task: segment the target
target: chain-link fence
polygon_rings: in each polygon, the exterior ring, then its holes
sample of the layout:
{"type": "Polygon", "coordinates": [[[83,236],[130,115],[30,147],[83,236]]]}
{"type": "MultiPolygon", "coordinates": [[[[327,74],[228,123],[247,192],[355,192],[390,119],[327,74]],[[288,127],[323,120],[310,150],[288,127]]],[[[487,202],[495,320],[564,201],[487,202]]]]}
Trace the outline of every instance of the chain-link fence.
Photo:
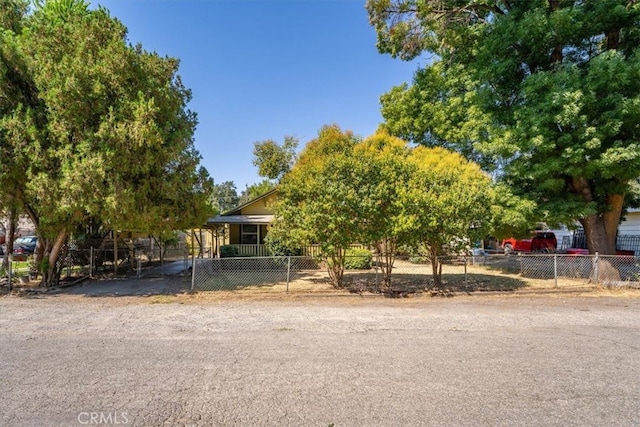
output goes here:
{"type": "MultiPolygon", "coordinates": [[[[434,276],[431,259],[419,257],[400,257],[396,259],[392,270],[390,286],[384,286],[383,267],[374,255],[369,266],[358,266],[347,258],[347,265],[356,265],[356,268],[345,270],[342,282],[343,287],[355,292],[386,292],[393,290],[399,293],[412,293],[437,289],[451,291],[506,291],[532,286],[543,287],[570,287],[596,283],[611,286],[640,287],[640,258],[627,256],[598,256],[547,254],[534,255],[494,255],[441,257],[436,268],[442,272],[440,278],[434,276]]],[[[331,282],[326,263],[315,257],[257,257],[197,259],[192,274],[192,290],[235,290],[264,287],[284,290],[317,290],[331,288],[331,282]]]]}
{"type": "MultiPolygon", "coordinates": [[[[186,271],[189,267],[190,254],[188,249],[183,243],[167,246],[149,246],[134,244],[132,242],[120,244],[117,249],[110,245],[95,247],[80,247],[72,242],[62,247],[56,266],[60,281],[73,282],[78,279],[90,277],[110,276],[114,275],[140,277],[144,275],[162,276],[175,274],[174,264],[178,261],[182,264],[181,270],[186,271]]],[[[39,278],[39,270],[35,260],[35,255],[30,255],[24,260],[15,260],[10,263],[9,267],[13,281],[28,281],[39,278]]],[[[9,277],[8,270],[3,275],[9,277]]],[[[46,259],[41,265],[46,265],[46,259]]]]}
{"type": "MultiPolygon", "coordinates": [[[[383,258],[373,254],[369,257],[347,257],[342,286],[354,292],[384,292],[413,293],[436,289],[458,292],[514,290],[531,286],[544,287],[566,287],[602,284],[607,286],[640,288],[640,257],[628,256],[615,256],[548,254],[490,255],[441,257],[436,268],[442,272],[440,276],[433,274],[433,266],[430,259],[418,256],[397,257],[393,266],[390,283],[385,282],[383,258]]],[[[287,257],[196,258],[195,263],[187,247],[159,248],[154,252],[134,247],[126,250],[100,248],[78,249],[66,246],[57,266],[61,280],[73,281],[77,278],[108,276],[116,273],[132,277],[174,275],[179,271],[191,275],[191,287],[195,290],[233,290],[268,287],[274,290],[292,290],[309,291],[332,289],[327,263],[318,257],[287,257]]],[[[26,263],[13,263],[13,277],[18,278],[33,274],[35,270],[26,263]]]]}

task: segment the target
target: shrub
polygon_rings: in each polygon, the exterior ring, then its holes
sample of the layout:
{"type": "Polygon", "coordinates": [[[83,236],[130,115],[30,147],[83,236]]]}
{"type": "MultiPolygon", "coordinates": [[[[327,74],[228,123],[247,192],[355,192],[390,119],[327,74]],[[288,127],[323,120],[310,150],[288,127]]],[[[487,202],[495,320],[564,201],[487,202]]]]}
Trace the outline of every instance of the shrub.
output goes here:
{"type": "Polygon", "coordinates": [[[373,257],[371,251],[364,249],[348,249],[345,254],[345,270],[364,270],[371,269],[372,265],[373,257]]]}
{"type": "Polygon", "coordinates": [[[276,237],[271,237],[271,233],[266,237],[265,241],[270,253],[274,256],[302,256],[302,249],[295,247],[291,247],[285,244],[283,240],[276,237]]]}
{"type": "Polygon", "coordinates": [[[238,249],[234,246],[226,245],[224,245],[220,247],[220,257],[222,258],[237,257],[239,256],[238,249]]]}

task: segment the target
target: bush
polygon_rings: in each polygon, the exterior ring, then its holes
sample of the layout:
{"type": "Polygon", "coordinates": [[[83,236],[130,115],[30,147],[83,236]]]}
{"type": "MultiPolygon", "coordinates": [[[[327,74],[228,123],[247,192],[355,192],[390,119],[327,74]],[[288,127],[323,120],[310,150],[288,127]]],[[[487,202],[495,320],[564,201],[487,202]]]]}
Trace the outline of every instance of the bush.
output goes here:
{"type": "Polygon", "coordinates": [[[238,249],[234,246],[226,245],[224,245],[220,247],[220,257],[223,258],[238,257],[239,255],[238,249]]]}
{"type": "Polygon", "coordinates": [[[291,247],[285,244],[283,240],[273,237],[272,238],[270,233],[266,238],[265,242],[272,256],[302,256],[302,249],[300,248],[291,247]]]}
{"type": "Polygon", "coordinates": [[[367,270],[372,268],[373,257],[371,251],[364,249],[348,249],[345,254],[345,270],[367,270]]]}

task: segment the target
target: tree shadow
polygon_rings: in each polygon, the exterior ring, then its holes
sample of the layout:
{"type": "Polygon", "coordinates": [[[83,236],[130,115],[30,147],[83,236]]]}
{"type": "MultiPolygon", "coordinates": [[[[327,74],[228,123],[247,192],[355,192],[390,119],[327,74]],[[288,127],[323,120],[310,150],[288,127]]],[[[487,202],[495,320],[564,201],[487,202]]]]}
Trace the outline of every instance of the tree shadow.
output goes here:
{"type": "Polygon", "coordinates": [[[366,272],[364,273],[352,273],[345,276],[344,287],[354,293],[381,293],[391,297],[405,297],[426,292],[432,295],[439,295],[450,296],[457,293],[492,292],[512,292],[528,285],[525,281],[516,277],[508,276],[500,276],[488,274],[443,274],[441,287],[436,287],[432,275],[420,274],[394,273],[391,277],[391,286],[383,286],[381,275],[366,272]]]}

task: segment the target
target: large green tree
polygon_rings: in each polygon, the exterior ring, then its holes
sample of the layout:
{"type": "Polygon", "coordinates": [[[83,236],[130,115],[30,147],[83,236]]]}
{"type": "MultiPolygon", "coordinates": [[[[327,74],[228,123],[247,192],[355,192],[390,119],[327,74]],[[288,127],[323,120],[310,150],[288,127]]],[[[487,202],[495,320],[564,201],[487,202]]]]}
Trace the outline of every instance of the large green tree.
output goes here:
{"type": "Polygon", "coordinates": [[[383,274],[383,286],[391,287],[392,272],[398,247],[413,238],[415,231],[403,215],[403,191],[410,180],[412,170],[407,159],[411,150],[406,142],[381,130],[358,144],[354,147],[351,171],[353,175],[351,181],[359,204],[357,229],[359,242],[376,248],[378,263],[383,274]]]}
{"type": "Polygon", "coordinates": [[[212,205],[215,210],[219,213],[227,211],[238,206],[240,202],[240,196],[238,195],[236,187],[233,181],[226,181],[220,184],[214,184],[211,197],[212,205]]]}
{"type": "Polygon", "coordinates": [[[406,234],[406,243],[425,253],[432,265],[435,288],[442,288],[442,269],[441,256],[466,249],[470,242],[480,239],[488,228],[491,221],[491,212],[495,197],[489,176],[476,164],[467,160],[459,154],[439,147],[431,148],[419,146],[413,150],[408,158],[411,169],[408,182],[401,186],[401,208],[400,217],[403,218],[403,228],[413,231],[406,234]]]}
{"type": "Polygon", "coordinates": [[[391,277],[397,247],[401,245],[424,249],[433,262],[436,285],[440,286],[440,257],[453,242],[460,241],[468,245],[468,239],[475,239],[486,233],[494,195],[490,178],[476,164],[465,159],[459,154],[440,148],[410,148],[406,142],[382,130],[362,141],[336,126],[326,126],[320,130],[318,137],[306,146],[292,170],[284,178],[279,187],[279,200],[275,207],[276,219],[268,235],[283,246],[293,248],[300,244],[319,243],[326,258],[331,278],[335,287],[342,286],[345,250],[353,243],[375,246],[381,256],[385,286],[391,286],[391,277]]]}
{"type": "MultiPolygon", "coordinates": [[[[13,252],[13,246],[15,226],[19,213],[23,212],[21,205],[22,185],[25,179],[24,171],[28,163],[28,158],[22,150],[11,141],[12,136],[7,125],[12,122],[17,122],[24,125],[33,121],[34,117],[38,120],[38,112],[41,108],[34,82],[29,73],[25,62],[20,52],[17,36],[22,30],[24,23],[24,17],[28,9],[28,0],[8,0],[0,3],[0,213],[9,220],[6,232],[6,250],[9,255],[13,252]]],[[[3,268],[8,267],[9,256],[4,256],[3,261],[3,268]]]]}
{"type": "Polygon", "coordinates": [[[554,222],[578,220],[584,227],[590,252],[614,253],[617,227],[624,210],[631,202],[631,183],[640,176],[640,2],[633,0],[541,0],[519,1],[487,0],[368,0],[367,5],[371,23],[377,30],[379,51],[404,59],[411,59],[427,52],[435,55],[431,64],[417,73],[413,85],[396,88],[382,98],[384,115],[390,131],[420,143],[448,145],[473,158],[495,159],[482,164],[495,168],[496,174],[514,194],[536,202],[538,217],[554,222]]]}
{"type": "Polygon", "coordinates": [[[206,171],[199,165],[200,157],[192,142],[197,117],[186,108],[191,96],[178,77],[178,60],[143,51],[141,46],[132,46],[127,43],[125,27],[104,9],[90,10],[85,2],[78,0],[49,0],[38,4],[29,15],[23,9],[18,26],[3,28],[3,37],[9,37],[15,45],[11,68],[19,71],[24,83],[11,98],[15,106],[1,112],[0,131],[3,152],[11,153],[21,171],[22,179],[16,184],[13,173],[0,176],[0,188],[13,183],[17,204],[34,220],[44,251],[44,284],[51,284],[55,277],[55,266],[63,244],[74,229],[90,219],[97,220],[110,229],[136,230],[163,237],[174,230],[200,225],[209,214],[208,198],[211,192],[211,182],[206,171]]]}
{"type": "Polygon", "coordinates": [[[277,239],[281,245],[292,249],[306,244],[315,243],[319,244],[323,255],[327,260],[328,271],[333,285],[340,288],[343,284],[345,253],[351,244],[356,243],[360,237],[358,227],[362,214],[354,182],[357,175],[353,168],[353,148],[360,140],[349,131],[342,131],[337,125],[323,127],[318,133],[318,137],[307,144],[291,171],[284,176],[278,188],[279,199],[274,208],[276,218],[270,229],[271,239],[277,239]]]}
{"type": "Polygon", "coordinates": [[[279,181],[291,168],[295,162],[296,156],[296,149],[299,143],[297,139],[291,136],[285,136],[282,146],[271,140],[267,140],[254,143],[253,156],[253,163],[258,169],[259,176],[272,180],[279,181]]]}

